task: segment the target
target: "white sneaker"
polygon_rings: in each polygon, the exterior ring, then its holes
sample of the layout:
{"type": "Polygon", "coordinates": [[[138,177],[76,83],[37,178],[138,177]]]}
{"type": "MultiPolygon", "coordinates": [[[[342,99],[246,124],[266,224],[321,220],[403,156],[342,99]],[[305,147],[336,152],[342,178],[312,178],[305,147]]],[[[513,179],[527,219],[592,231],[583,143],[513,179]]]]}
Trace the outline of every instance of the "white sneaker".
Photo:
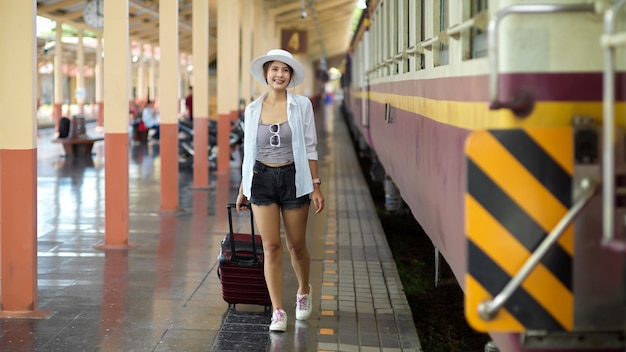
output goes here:
{"type": "Polygon", "coordinates": [[[287,316],[284,310],[283,310],[279,308],[274,311],[269,329],[271,331],[277,331],[282,332],[286,331],[287,327],[287,316]]]}
{"type": "Polygon", "coordinates": [[[309,287],[309,293],[303,295],[297,294],[296,305],[296,320],[307,320],[310,316],[312,312],[312,306],[311,297],[312,289],[310,284],[309,287]]]}

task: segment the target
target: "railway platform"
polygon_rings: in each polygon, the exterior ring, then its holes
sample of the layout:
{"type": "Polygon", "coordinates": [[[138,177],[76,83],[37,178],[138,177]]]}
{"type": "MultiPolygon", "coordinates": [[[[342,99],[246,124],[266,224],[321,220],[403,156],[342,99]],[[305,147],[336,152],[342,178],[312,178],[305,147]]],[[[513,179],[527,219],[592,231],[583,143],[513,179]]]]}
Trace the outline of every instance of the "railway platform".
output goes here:
{"type": "MultiPolygon", "coordinates": [[[[51,143],[52,130],[40,130],[38,144],[38,307],[50,313],[45,319],[0,319],[0,351],[186,351],[421,351],[411,312],[380,222],[362,174],[344,120],[331,105],[317,112],[320,164],[326,208],[320,215],[311,213],[307,236],[311,259],[311,281],[313,289],[313,316],[306,322],[295,322],[294,315],[296,279],[290,267],[289,253],[284,251],[284,301],[290,319],[285,334],[268,333],[271,312],[259,306],[239,305],[231,310],[221,296],[221,287],[216,271],[219,246],[228,229],[226,202],[234,202],[240,179],[239,168],[233,164],[229,174],[210,174],[210,190],[192,190],[192,172],[180,171],[179,176],[180,213],[162,213],[158,212],[160,167],[158,143],[137,144],[130,141],[129,190],[130,242],[136,247],[129,250],[101,250],[96,248],[104,240],[104,174],[107,162],[104,156],[104,142],[95,144],[91,158],[64,157],[62,146],[51,143]]],[[[249,232],[248,214],[234,216],[235,231],[249,232]]]]}

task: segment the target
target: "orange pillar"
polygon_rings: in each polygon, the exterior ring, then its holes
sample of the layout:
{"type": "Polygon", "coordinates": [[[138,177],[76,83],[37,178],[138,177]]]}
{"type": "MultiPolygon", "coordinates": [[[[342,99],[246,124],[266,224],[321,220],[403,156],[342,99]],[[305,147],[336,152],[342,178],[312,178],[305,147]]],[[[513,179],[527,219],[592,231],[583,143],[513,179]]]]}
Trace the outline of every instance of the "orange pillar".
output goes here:
{"type": "MultiPolygon", "coordinates": [[[[256,39],[253,34],[255,29],[254,22],[254,15],[255,9],[254,2],[250,2],[247,6],[242,6],[241,23],[241,35],[242,41],[240,54],[242,63],[239,71],[241,79],[240,82],[240,92],[239,99],[244,99],[247,105],[250,101],[250,96],[253,95],[252,90],[252,83],[253,79],[249,72],[249,64],[253,59],[253,39],[256,39]]],[[[246,106],[240,106],[238,101],[238,109],[245,107],[246,106]]]]}
{"type": "Polygon", "coordinates": [[[104,3],[105,15],[104,38],[116,38],[107,42],[106,49],[106,62],[104,66],[104,76],[108,78],[104,83],[104,104],[106,108],[104,117],[107,122],[105,128],[105,243],[97,248],[106,249],[124,249],[133,248],[128,239],[129,231],[129,178],[128,174],[129,160],[128,113],[130,62],[129,57],[129,37],[128,0],[108,1],[104,3]]]}
{"type": "Polygon", "coordinates": [[[159,151],[161,160],[161,183],[160,212],[177,212],[181,211],[179,207],[178,174],[178,127],[176,122],[172,123],[160,123],[160,147],[159,151]]]}
{"type": "Polygon", "coordinates": [[[82,115],[84,114],[84,107],[86,95],[85,88],[85,82],[84,67],[85,63],[84,56],[83,29],[78,29],[78,38],[76,58],[76,63],[77,67],[76,74],[76,83],[75,96],[78,106],[78,113],[82,115]]]}
{"type": "Polygon", "coordinates": [[[179,194],[178,187],[178,89],[179,56],[178,51],[178,1],[160,2],[159,13],[159,40],[160,52],[159,79],[160,85],[159,89],[161,144],[160,152],[161,160],[161,203],[160,212],[179,212],[178,203],[179,194]]]}
{"type": "Polygon", "coordinates": [[[98,108],[96,120],[96,126],[101,128],[102,130],[104,127],[104,102],[101,101],[97,103],[98,108]]]}
{"type": "Polygon", "coordinates": [[[54,95],[53,109],[55,125],[55,131],[58,131],[59,123],[60,120],[63,115],[63,103],[64,99],[63,90],[63,68],[62,70],[63,63],[62,59],[63,55],[62,34],[61,28],[63,23],[57,21],[55,36],[54,67],[53,73],[54,75],[53,87],[54,95]]]}
{"type": "Polygon", "coordinates": [[[104,92],[103,83],[103,71],[102,48],[102,36],[99,32],[96,37],[97,41],[95,64],[95,69],[94,73],[95,77],[95,101],[98,108],[96,119],[96,130],[100,132],[104,130],[104,115],[103,90],[104,92]]]}
{"type": "MultiPolygon", "coordinates": [[[[221,219],[226,219],[227,215],[228,215],[226,206],[227,204],[235,201],[235,199],[230,199],[230,173],[218,173],[217,178],[215,202],[216,206],[215,207],[216,218],[221,219]]],[[[236,188],[239,184],[237,183],[236,188]]]]}
{"type": "Polygon", "coordinates": [[[136,103],[141,106],[145,105],[147,98],[146,94],[145,63],[145,49],[144,44],[140,42],[139,45],[138,66],[137,71],[137,96],[136,103]]]}
{"type": "MultiPolygon", "coordinates": [[[[208,153],[209,135],[208,137],[209,121],[207,115],[197,115],[194,113],[193,126],[194,132],[193,145],[195,153],[194,154],[194,166],[193,168],[194,182],[193,189],[209,189],[209,176],[208,153]]],[[[196,110],[196,103],[194,103],[194,111],[196,110]]]]}
{"type": "Polygon", "coordinates": [[[63,104],[61,103],[55,103],[57,102],[53,103],[53,116],[55,124],[55,131],[58,131],[59,125],[60,118],[63,117],[63,104]]]}
{"type": "MultiPolygon", "coordinates": [[[[218,128],[218,173],[229,173],[230,157],[229,137],[231,116],[235,113],[239,106],[239,97],[238,95],[241,69],[239,68],[240,60],[232,60],[241,56],[239,41],[235,41],[228,39],[233,36],[239,38],[241,16],[240,5],[240,0],[218,0],[218,37],[218,49],[217,72],[229,72],[233,74],[229,75],[218,75],[218,80],[217,85],[219,88],[217,94],[218,128]]],[[[250,63],[241,63],[246,66],[250,63]]]]}
{"type": "Polygon", "coordinates": [[[0,114],[0,265],[1,277],[0,288],[1,306],[0,317],[33,318],[40,318],[48,316],[48,312],[38,309],[37,284],[37,128],[36,107],[37,92],[36,25],[36,3],[32,1],[1,1],[0,7],[0,60],[0,106],[11,107],[11,114],[0,114]]]}
{"type": "Polygon", "coordinates": [[[193,0],[192,6],[194,10],[192,16],[192,40],[194,69],[193,76],[194,98],[193,110],[194,124],[194,148],[193,189],[209,189],[208,154],[208,128],[209,110],[208,67],[209,63],[208,52],[208,43],[209,39],[208,22],[209,11],[208,4],[208,0],[193,0]]]}
{"type": "MultiPolygon", "coordinates": [[[[232,120],[232,113],[227,114],[218,114],[218,162],[217,169],[218,173],[228,173],[230,169],[230,151],[229,138],[231,128],[230,123],[232,120]]],[[[236,115],[236,111],[234,114],[236,115]]]]}
{"type": "Polygon", "coordinates": [[[234,110],[227,114],[218,114],[218,120],[217,143],[218,147],[217,166],[217,173],[230,173],[230,157],[231,153],[230,146],[230,132],[231,128],[230,121],[236,121],[239,117],[238,112],[234,110]]]}

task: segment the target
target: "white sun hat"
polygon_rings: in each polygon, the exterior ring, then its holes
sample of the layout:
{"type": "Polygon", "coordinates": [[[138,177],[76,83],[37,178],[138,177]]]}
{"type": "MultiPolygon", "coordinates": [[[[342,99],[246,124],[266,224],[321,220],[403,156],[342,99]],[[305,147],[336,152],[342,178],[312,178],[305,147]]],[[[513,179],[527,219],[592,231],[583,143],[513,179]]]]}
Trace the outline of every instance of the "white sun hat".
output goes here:
{"type": "Polygon", "coordinates": [[[263,70],[263,65],[268,62],[279,61],[289,65],[293,70],[293,74],[288,87],[294,87],[300,84],[304,81],[305,75],[304,67],[299,62],[295,60],[290,52],[280,49],[273,49],[268,51],[266,55],[258,57],[251,62],[250,67],[250,72],[255,79],[262,84],[267,86],[268,85],[265,78],[263,70]]]}

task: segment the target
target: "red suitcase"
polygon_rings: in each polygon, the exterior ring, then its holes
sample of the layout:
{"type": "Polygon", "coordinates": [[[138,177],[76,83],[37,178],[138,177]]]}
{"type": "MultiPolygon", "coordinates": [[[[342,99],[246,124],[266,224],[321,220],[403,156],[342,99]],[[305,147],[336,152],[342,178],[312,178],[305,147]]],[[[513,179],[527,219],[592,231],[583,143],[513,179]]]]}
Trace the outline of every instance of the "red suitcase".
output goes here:
{"type": "Polygon", "coordinates": [[[254,220],[251,208],[249,207],[251,223],[251,233],[233,233],[232,208],[237,208],[234,203],[227,204],[229,225],[229,232],[223,239],[218,260],[218,276],[221,282],[223,299],[230,305],[243,304],[255,304],[269,307],[271,303],[263,270],[263,249],[261,235],[254,235],[254,220]]]}

